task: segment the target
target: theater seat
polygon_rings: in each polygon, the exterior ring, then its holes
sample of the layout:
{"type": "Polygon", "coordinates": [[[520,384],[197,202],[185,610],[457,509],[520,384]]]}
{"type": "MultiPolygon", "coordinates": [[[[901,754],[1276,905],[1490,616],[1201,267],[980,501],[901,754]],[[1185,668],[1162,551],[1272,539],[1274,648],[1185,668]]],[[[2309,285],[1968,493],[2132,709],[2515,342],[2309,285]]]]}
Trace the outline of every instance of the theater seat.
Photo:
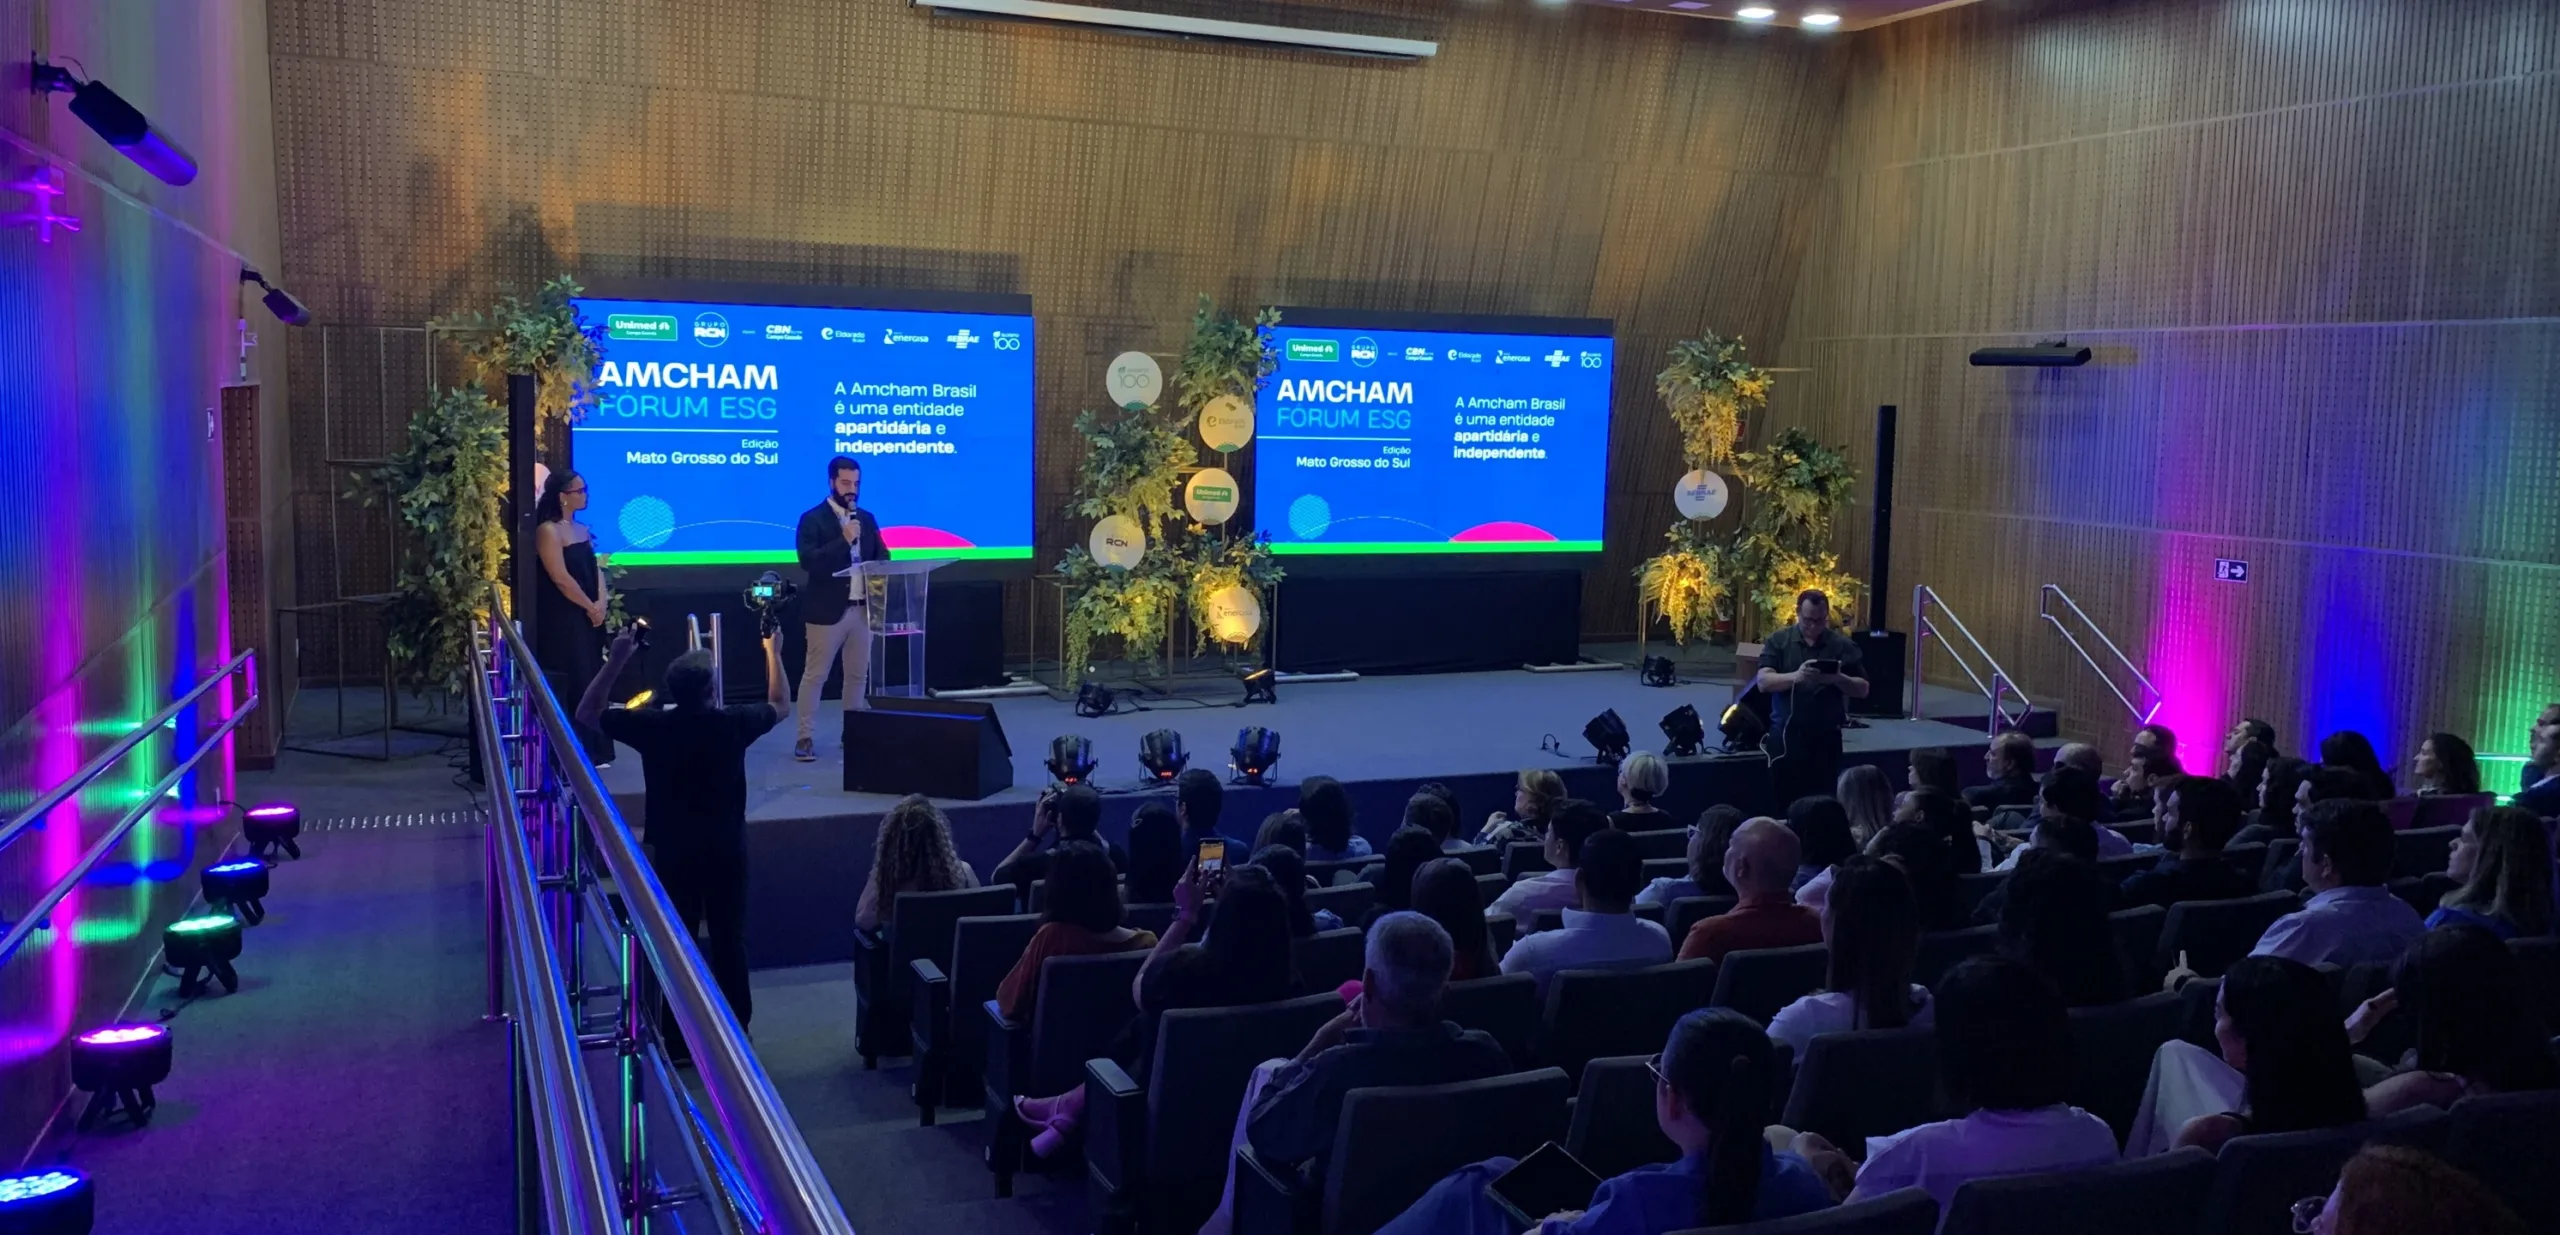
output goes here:
{"type": "Polygon", "coordinates": [[[2468,822],[2476,810],[2495,805],[2495,795],[2482,794],[2429,796],[2416,798],[2410,825],[2412,829],[2458,828],[2468,822]]]}
{"type": "Polygon", "coordinates": [[[1985,871],[1958,875],[1958,889],[1961,900],[1968,912],[1975,910],[2007,877],[2007,872],[1985,871]]]}
{"type": "Polygon", "coordinates": [[[1700,920],[1730,911],[1738,902],[1735,896],[1683,897],[1673,903],[1665,924],[1675,951],[1683,944],[1690,929],[1700,920]]]}
{"type": "Polygon", "coordinates": [[[2203,1149],[2191,1147],[2162,1155],[2085,1170],[2028,1174],[1975,1180],[1962,1185],[1951,1199],[1941,1233],[1955,1235],[2155,1235],[2194,1230],[2215,1175],[2215,1158],[2203,1149]]]}
{"type": "Polygon", "coordinates": [[[1507,915],[1494,915],[1485,919],[1495,959],[1500,959],[1518,939],[1519,925],[1516,919],[1507,915]]]}
{"type": "Polygon", "coordinates": [[[1443,856],[1458,858],[1467,863],[1471,871],[1478,876],[1500,874],[1503,856],[1500,850],[1492,846],[1470,845],[1458,849],[1446,851],[1443,856]]]}
{"type": "Polygon", "coordinates": [[[1215,1209],[1222,1191],[1228,1150],[1246,1084],[1254,1067],[1264,1059],[1293,1057],[1345,1005],[1330,991],[1297,999],[1245,1007],[1171,1010],[1160,1019],[1155,1057],[1143,1087],[1110,1058],[1085,1061],[1087,1171],[1102,1230],[1192,1231],[1215,1209]]]}
{"type": "Polygon", "coordinates": [[[1459,1167],[1494,1156],[1521,1156],[1565,1135],[1572,1084],[1562,1071],[1551,1068],[1447,1085],[1356,1089],[1346,1095],[1320,1193],[1312,1192],[1287,1165],[1263,1163],[1249,1148],[1236,1152],[1235,1235],[1368,1235],[1404,1211],[1438,1180],[1459,1167]]]}
{"type": "Polygon", "coordinates": [[[1649,858],[1643,862],[1642,876],[1649,885],[1655,879],[1684,879],[1688,873],[1688,863],[1684,857],[1649,858]]]}
{"type": "Polygon", "coordinates": [[[1967,958],[1992,952],[1997,944],[1997,926],[1986,925],[1951,931],[1932,932],[1922,936],[1918,946],[1912,978],[1913,982],[1933,989],[1947,972],[1967,958]]]}
{"type": "Polygon", "coordinates": [[[2267,859],[2268,845],[2264,842],[2253,841],[2227,844],[2220,856],[2224,862],[2255,881],[2262,878],[2267,859]]]}
{"type": "Polygon", "coordinates": [[[2461,1099],[2451,1110],[2444,1154],[2451,1163],[2478,1178],[2521,1216],[2536,1235],[2560,1235],[2560,1175],[2553,1171],[2554,1158],[2560,1158],[2560,1091],[2530,1091],[2461,1099]]]}
{"type": "Polygon", "coordinates": [[[1716,976],[1711,1006],[1735,1008],[1765,1026],[1777,1012],[1796,999],[1820,989],[1827,974],[1827,947],[1820,943],[1788,948],[1735,951],[1727,954],[1716,976]]]}
{"type": "Polygon", "coordinates": [[[1940,1212],[1933,1198],[1924,1190],[1912,1186],[1869,1200],[1782,1219],[1685,1231],[1674,1235],[1935,1235],[1940,1212]]]}
{"type": "Polygon", "coordinates": [[[2178,1035],[2183,1040],[2218,1055],[2220,1047],[2214,1030],[2221,978],[2198,978],[2185,983],[2176,990],[2182,1005],[2178,1035]]]}
{"type": "Polygon", "coordinates": [[[1361,871],[1381,861],[1375,856],[1312,861],[1305,862],[1306,873],[1318,889],[1330,888],[1341,884],[1358,881],[1361,871]]]}
{"type": "Polygon", "coordinates": [[[961,918],[955,925],[949,972],[923,958],[909,965],[914,989],[910,1029],[916,1073],[913,1095],[921,1125],[932,1126],[939,1105],[961,1106],[981,1098],[986,1020],[975,1011],[990,998],[1026,948],[1042,919],[1037,914],[961,918]]]}
{"type": "Polygon", "coordinates": [[[2289,1229],[2289,1208],[2295,1200],[2331,1191],[2346,1160],[2366,1143],[2399,1144],[2439,1152],[2448,1133],[2449,1115],[2424,1106],[2394,1117],[2333,1129],[2243,1136],[2230,1139],[2220,1150],[2200,1229],[2203,1235],[2249,1235],[2289,1229]]]}
{"type": "Polygon", "coordinates": [[[1305,989],[1310,991],[1329,990],[1362,977],[1365,966],[1365,936],[1358,927],[1343,927],[1293,941],[1293,948],[1300,977],[1305,989]]]}
{"type": "Polygon", "coordinates": [[[2295,837],[2280,837],[2266,843],[2266,850],[2262,864],[2255,874],[2261,891],[2301,891],[2304,885],[2299,858],[2299,839],[2295,837]]]}
{"type": "Polygon", "coordinates": [[[1534,1050],[1536,1062],[1578,1076],[1585,1062],[1603,1056],[1652,1054],[1661,1050],[1674,1023],[1687,1012],[1704,1006],[1717,981],[1717,963],[1696,959],[1631,970],[1565,970],[1550,978],[1534,1050]]]}
{"type": "Polygon", "coordinates": [[[2406,830],[2395,834],[2394,877],[2425,875],[2444,871],[2448,865],[2450,848],[2462,829],[2458,826],[2406,830]]]}
{"type": "Polygon", "coordinates": [[[1135,1013],[1130,990],[1147,953],[1129,952],[1095,956],[1051,957],[1044,962],[1029,1022],[1005,1017],[991,998],[980,1005],[987,1027],[984,1091],[988,1145],[986,1161],[996,1177],[996,1196],[1010,1197],[1027,1139],[1022,1123],[1011,1113],[1015,1096],[1054,1096],[1082,1083],[1084,1061],[1103,1055],[1135,1013]]]}
{"type": "Polygon", "coordinates": [[[2126,880],[2134,875],[2151,870],[2160,860],[2159,855],[2137,853],[2100,859],[2096,865],[2100,874],[2111,885],[2120,887],[2126,880]]]}
{"type": "Polygon", "coordinates": [[[2432,874],[2394,878],[2387,883],[2388,890],[2423,916],[2431,914],[2439,907],[2444,897],[2462,885],[2444,872],[2432,874]]]}
{"type": "Polygon", "coordinates": [[[912,995],[911,962],[922,958],[940,965],[950,963],[955,923],[964,917],[1010,914],[1015,890],[1009,885],[938,892],[907,892],[895,897],[888,932],[856,930],[854,964],[857,1050],[866,1069],[876,1068],[879,1057],[905,1055],[911,1048],[912,995]]]}
{"type": "Polygon", "coordinates": [[[2301,908],[2300,898],[2289,892],[2277,891],[2242,899],[2180,902],[2169,907],[2151,969],[2164,975],[2176,966],[2182,952],[2188,957],[2188,966],[2201,976],[2217,977],[2250,952],[2272,922],[2301,908]]]}
{"type": "Polygon", "coordinates": [[[1517,880],[1531,874],[1553,870],[1552,864],[1546,859],[1543,841],[1515,841],[1508,844],[1504,852],[1502,872],[1508,879],[1517,880]]]}
{"type": "Polygon", "coordinates": [[[1160,935],[1168,928],[1177,908],[1172,902],[1131,904],[1124,906],[1122,925],[1134,930],[1143,930],[1160,935]]]}
{"type": "Polygon", "coordinates": [[[2161,975],[2148,973],[2148,967],[2155,956],[2159,938],[2165,925],[2167,911],[2165,907],[2152,905],[2114,911],[2109,915],[2111,930],[2128,974],[2135,975],[2145,990],[2155,987],[2161,975]]]}
{"type": "Polygon", "coordinates": [[[1361,922],[1374,901],[1374,886],[1364,881],[1309,890],[1305,895],[1305,901],[1310,911],[1329,910],[1335,914],[1347,925],[1356,926],[1361,922]]]}
{"type": "Polygon", "coordinates": [[[2139,1107],[2158,1046],[2178,1036],[2186,1010],[2179,992],[2159,992],[2109,1006],[2072,1009],[2069,1013],[2074,1060],[2069,1102],[2107,1121],[2120,1144],[2126,1140],[2139,1107]]]}
{"type": "Polygon", "coordinates": [[[1646,1164],[1674,1162],[1680,1157],[1680,1149],[1661,1133],[1655,1114],[1656,1081],[1647,1065],[1653,1051],[1645,1054],[1591,1059],[1584,1065],[1564,1148],[1604,1180],[1646,1164]]]}
{"type": "Polygon", "coordinates": [[[1489,907],[1503,894],[1511,881],[1509,876],[1498,873],[1477,875],[1477,881],[1481,906],[1489,907]]]}
{"type": "Polygon", "coordinates": [[[1494,1038],[1516,1067],[1527,1063],[1543,1009],[1535,977],[1524,972],[1449,983],[1443,989],[1441,1009],[1443,1018],[1467,1029],[1481,1030],[1494,1038]]]}
{"type": "Polygon", "coordinates": [[[1893,1133],[1962,1112],[1945,1109],[1939,1094],[1939,1069],[1934,1034],[1928,1026],[1826,1033],[1812,1038],[1787,1093],[1781,1122],[1799,1131],[1815,1132],[1836,1144],[1860,1152],[1867,1137],[1893,1133]]]}
{"type": "Polygon", "coordinates": [[[1674,875],[1685,874],[1688,834],[1686,827],[1674,827],[1636,831],[1628,833],[1637,843],[1640,856],[1647,860],[1679,860],[1682,864],[1680,869],[1670,873],[1674,875]]]}
{"type": "Polygon", "coordinates": [[[2517,964],[2521,986],[2535,1003],[2543,1025],[2560,1029],[2560,937],[2542,936],[2510,940],[2508,947],[2517,964]]]}

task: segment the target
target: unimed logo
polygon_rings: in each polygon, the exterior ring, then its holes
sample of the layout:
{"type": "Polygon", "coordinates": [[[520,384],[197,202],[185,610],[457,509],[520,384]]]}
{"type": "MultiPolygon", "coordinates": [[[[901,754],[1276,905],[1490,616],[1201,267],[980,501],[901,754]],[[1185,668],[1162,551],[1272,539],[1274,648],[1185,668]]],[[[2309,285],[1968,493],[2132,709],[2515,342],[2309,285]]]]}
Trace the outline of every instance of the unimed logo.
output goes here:
{"type": "Polygon", "coordinates": [[[1339,360],[1339,342],[1331,339],[1291,339],[1286,342],[1286,357],[1294,361],[1333,362],[1339,360]]]}
{"type": "Polygon", "coordinates": [[[610,340],[625,341],[675,341],[678,337],[678,320],[672,315],[615,313],[607,316],[607,335],[610,340]]]}
{"type": "Polygon", "coordinates": [[[1233,488],[1227,486],[1197,485],[1193,489],[1193,496],[1202,503],[1223,503],[1235,501],[1235,495],[1233,488]]]}

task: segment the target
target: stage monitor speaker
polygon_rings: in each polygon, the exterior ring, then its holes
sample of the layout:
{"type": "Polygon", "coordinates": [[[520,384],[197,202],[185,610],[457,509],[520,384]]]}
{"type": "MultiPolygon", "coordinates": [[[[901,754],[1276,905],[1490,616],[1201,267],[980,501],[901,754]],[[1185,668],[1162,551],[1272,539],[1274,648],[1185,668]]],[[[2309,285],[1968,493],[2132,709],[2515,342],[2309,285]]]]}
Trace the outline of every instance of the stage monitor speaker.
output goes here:
{"type": "Polygon", "coordinates": [[[1873,511],[1867,603],[1863,616],[1869,629],[1882,630],[1889,626],[1891,545],[1898,410],[1895,405],[1882,405],[1877,408],[1871,506],[1873,511]]]}
{"type": "Polygon", "coordinates": [[[874,697],[871,708],[847,710],[843,715],[843,786],[846,791],[901,795],[918,792],[933,798],[981,800],[1014,785],[1010,749],[992,704],[982,701],[874,697]]]}
{"type": "Polygon", "coordinates": [[[1908,656],[1907,637],[1902,631],[1865,630],[1851,636],[1862,652],[1864,676],[1871,686],[1866,698],[1850,700],[1850,712],[1861,716],[1902,716],[1904,710],[1905,668],[1908,656]]]}

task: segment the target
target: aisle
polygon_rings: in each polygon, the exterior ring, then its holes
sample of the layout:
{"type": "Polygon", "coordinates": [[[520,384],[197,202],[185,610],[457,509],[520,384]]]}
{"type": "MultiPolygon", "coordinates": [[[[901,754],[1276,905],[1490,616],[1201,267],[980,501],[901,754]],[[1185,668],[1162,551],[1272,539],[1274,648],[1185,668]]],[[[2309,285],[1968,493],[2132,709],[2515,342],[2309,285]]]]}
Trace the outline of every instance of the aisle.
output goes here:
{"type": "MultiPolygon", "coordinates": [[[[248,931],[238,994],[216,993],[185,1005],[172,1020],[177,1064],[149,1127],[135,1131],[120,1123],[49,1147],[96,1177],[99,1231],[130,1235],[225,1235],[325,1229],[354,1234],[511,1230],[512,1165],[507,1107],[508,1063],[503,1026],[484,1024],[481,847],[477,825],[446,823],[305,832],[305,859],[276,867],[266,920],[248,931]]],[[[470,805],[435,759],[431,769],[327,764],[307,803],[384,812],[447,811],[470,805]]],[[[128,1016],[139,1020],[180,1005],[174,978],[155,978],[128,1016]]]]}

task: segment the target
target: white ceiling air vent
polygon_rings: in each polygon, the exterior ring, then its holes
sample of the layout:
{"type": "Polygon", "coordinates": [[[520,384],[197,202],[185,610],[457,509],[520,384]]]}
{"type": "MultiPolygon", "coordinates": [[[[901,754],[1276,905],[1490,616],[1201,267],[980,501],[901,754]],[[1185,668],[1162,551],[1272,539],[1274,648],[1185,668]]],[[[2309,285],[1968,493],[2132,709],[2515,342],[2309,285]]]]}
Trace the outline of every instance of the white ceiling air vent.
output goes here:
{"type": "Polygon", "coordinates": [[[1418,60],[1436,55],[1438,43],[1429,41],[1200,18],[1037,0],[910,0],[914,6],[949,15],[1084,26],[1124,33],[1387,59],[1418,60]]]}

